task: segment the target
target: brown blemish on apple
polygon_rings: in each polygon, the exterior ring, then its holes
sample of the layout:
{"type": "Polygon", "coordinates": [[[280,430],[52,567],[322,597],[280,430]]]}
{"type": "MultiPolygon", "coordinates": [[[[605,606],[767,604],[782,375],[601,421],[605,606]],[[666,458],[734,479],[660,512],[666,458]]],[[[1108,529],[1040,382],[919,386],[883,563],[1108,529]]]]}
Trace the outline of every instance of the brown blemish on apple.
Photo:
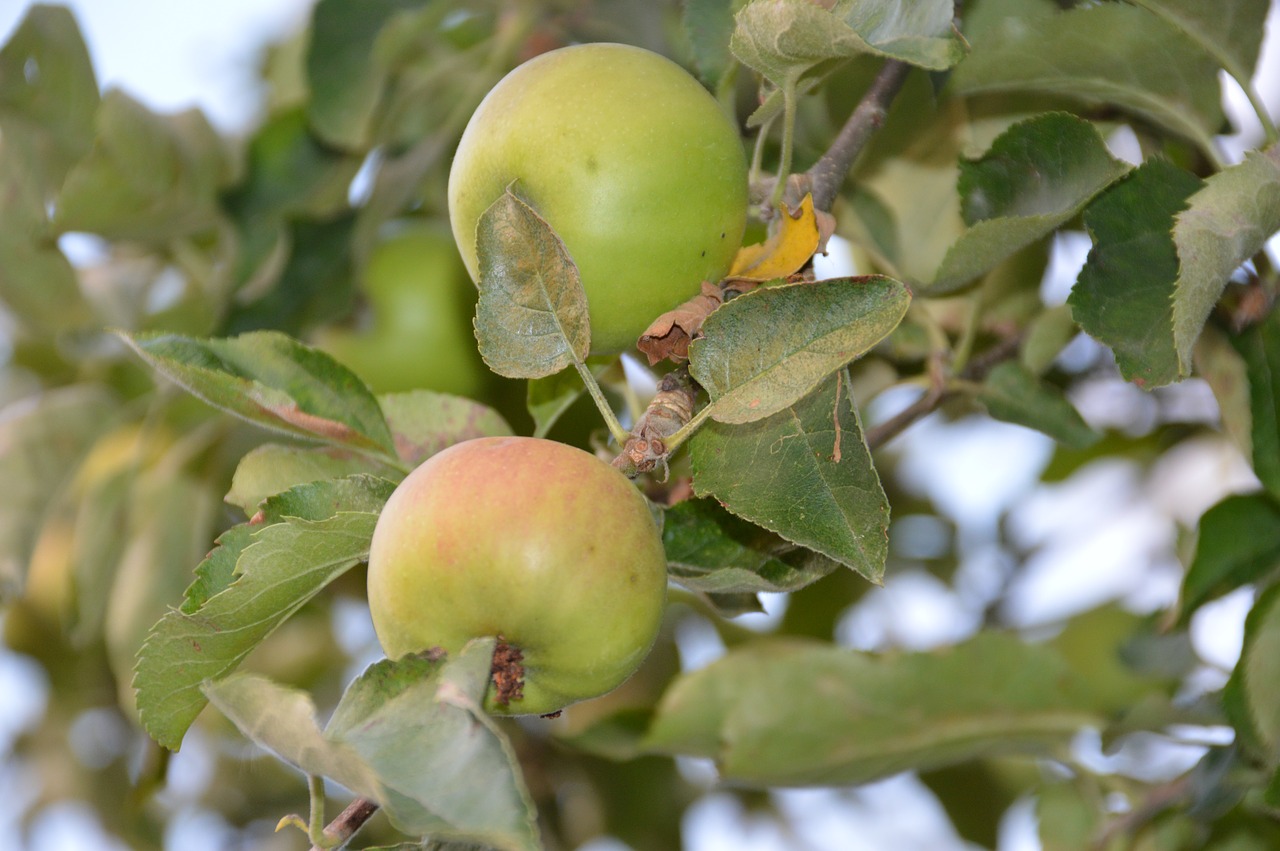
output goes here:
{"type": "Polygon", "coordinates": [[[492,659],[490,676],[496,690],[495,701],[499,706],[506,706],[513,700],[523,699],[524,676],[523,653],[519,648],[508,643],[502,636],[498,636],[492,659]]]}

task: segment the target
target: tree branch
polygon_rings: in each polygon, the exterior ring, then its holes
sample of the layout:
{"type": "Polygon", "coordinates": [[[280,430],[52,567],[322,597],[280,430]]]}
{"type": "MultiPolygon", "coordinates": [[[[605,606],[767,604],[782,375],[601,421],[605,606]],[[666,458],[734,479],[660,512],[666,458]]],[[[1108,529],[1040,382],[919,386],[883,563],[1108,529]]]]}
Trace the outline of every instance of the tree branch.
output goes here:
{"type": "Polygon", "coordinates": [[[890,105],[902,87],[911,68],[908,64],[895,60],[888,60],[881,69],[858,105],[848,118],[837,136],[823,156],[808,170],[807,175],[811,183],[815,209],[829,212],[851,167],[875,131],[883,125],[890,105]]]}
{"type": "Polygon", "coordinates": [[[379,807],[378,803],[362,798],[357,798],[340,813],[324,830],[324,835],[335,843],[326,848],[316,845],[311,846],[310,851],[330,851],[339,848],[352,838],[355,834],[369,819],[379,807]]]}

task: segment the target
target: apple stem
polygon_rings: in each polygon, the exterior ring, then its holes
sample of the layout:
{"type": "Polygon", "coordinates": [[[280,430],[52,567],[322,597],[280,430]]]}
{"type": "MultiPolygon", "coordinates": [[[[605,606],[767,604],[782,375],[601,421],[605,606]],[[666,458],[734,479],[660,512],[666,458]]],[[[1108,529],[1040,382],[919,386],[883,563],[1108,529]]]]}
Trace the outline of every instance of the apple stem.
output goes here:
{"type": "Polygon", "coordinates": [[[582,379],[586,388],[599,410],[614,441],[620,446],[624,444],[630,436],[629,432],[622,427],[594,376],[586,364],[575,359],[574,364],[582,379]]]}

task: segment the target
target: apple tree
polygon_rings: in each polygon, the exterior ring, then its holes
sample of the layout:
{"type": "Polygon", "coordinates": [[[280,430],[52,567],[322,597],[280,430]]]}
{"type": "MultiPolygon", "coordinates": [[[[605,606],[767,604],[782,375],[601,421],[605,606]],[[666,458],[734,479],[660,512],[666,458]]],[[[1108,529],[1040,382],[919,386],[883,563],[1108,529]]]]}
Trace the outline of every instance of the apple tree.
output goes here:
{"type": "MultiPolygon", "coordinates": [[[[0,558],[6,647],[33,658],[50,683],[47,711],[14,745],[39,781],[27,817],[62,800],[87,801],[106,831],[134,848],[158,848],[185,805],[211,814],[253,848],[563,849],[606,835],[640,851],[680,847],[682,817],[711,789],[780,823],[779,789],[862,786],[907,774],[947,812],[956,838],[994,848],[1009,809],[1029,801],[1043,848],[1273,848],[1280,844],[1280,274],[1268,242],[1280,228],[1280,135],[1252,81],[1264,37],[1267,0],[688,0],[684,2],[317,0],[304,31],[262,53],[265,112],[245,137],[221,136],[199,112],[157,113],[120,89],[102,92],[73,14],[36,4],[0,49],[0,291],[6,354],[0,374],[0,558]],[[921,483],[921,429],[964,423],[1037,435],[1043,458],[1016,458],[1034,496],[1114,468],[1204,497],[1133,570],[1141,585],[1176,564],[1168,595],[1124,596],[1075,562],[1077,597],[1038,619],[1019,610],[1040,546],[1018,530],[1020,505],[992,502],[978,544],[964,514],[921,483]],[[966,610],[964,625],[942,640],[912,640],[906,627],[861,640],[850,631],[904,576],[922,577],[966,610]],[[1241,651],[1225,668],[1207,659],[1196,630],[1226,598],[1248,600],[1241,651]],[[1237,154],[1222,103],[1225,85],[1243,91],[1259,135],[1237,154]],[[1243,473],[1198,479],[1170,460],[1212,443],[1243,473]],[[204,780],[180,781],[184,753],[204,753],[204,780]]],[[[982,504],[990,482],[937,469],[961,503],[982,504]]],[[[1050,520],[1088,535],[1089,513],[1050,520]]]]}

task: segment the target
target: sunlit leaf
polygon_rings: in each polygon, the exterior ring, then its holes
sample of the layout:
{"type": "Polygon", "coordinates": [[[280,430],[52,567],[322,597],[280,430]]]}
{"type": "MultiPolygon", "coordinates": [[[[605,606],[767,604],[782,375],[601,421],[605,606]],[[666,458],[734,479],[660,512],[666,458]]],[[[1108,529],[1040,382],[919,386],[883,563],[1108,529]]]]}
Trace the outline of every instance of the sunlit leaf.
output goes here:
{"type": "Polygon", "coordinates": [[[372,462],[360,456],[331,447],[305,447],[268,443],[256,447],[242,457],[237,466],[225,501],[242,509],[246,516],[254,516],[263,500],[305,483],[334,479],[369,471],[372,462]]]}
{"type": "Polygon", "coordinates": [[[874,582],[881,580],[887,555],[888,504],[862,435],[860,422],[843,377],[832,377],[818,390],[772,416],[744,425],[709,422],[696,432],[690,442],[696,494],[715,497],[730,512],[844,564],[874,582]]]}
{"type": "Polygon", "coordinates": [[[823,64],[867,54],[898,60],[934,70],[949,68],[964,56],[965,44],[952,27],[953,5],[951,0],[872,0],[839,2],[829,11],[806,0],[757,0],[739,11],[730,45],[735,57],[782,88],[795,84],[802,75],[823,64]]]}
{"type": "Polygon", "coordinates": [[[967,31],[973,47],[971,55],[956,68],[950,83],[961,94],[1019,91],[1035,91],[1069,96],[1086,102],[1113,104],[1190,139],[1208,151],[1223,122],[1216,63],[1183,33],[1145,9],[1118,3],[1086,4],[1063,12],[1050,0],[1006,0],[985,13],[986,28],[967,31]]]}
{"type": "Polygon", "coordinates": [[[482,214],[477,227],[477,252],[479,260],[480,293],[475,324],[481,356],[494,372],[512,378],[541,378],[553,374],[576,362],[584,362],[590,349],[590,330],[586,297],[577,271],[563,244],[545,220],[508,190],[482,214]]]}
{"type": "Polygon", "coordinates": [[[902,283],[886,277],[869,276],[772,287],[762,287],[727,302],[707,319],[702,328],[703,336],[690,344],[690,373],[711,394],[714,420],[730,423],[754,422],[789,407],[838,369],[869,350],[899,324],[910,301],[910,293],[902,283]]]}
{"type": "Polygon", "coordinates": [[[1173,303],[1173,329],[1182,376],[1192,372],[1192,351],[1206,320],[1225,288],[1231,273],[1243,262],[1253,256],[1280,227],[1280,143],[1260,152],[1249,152],[1243,162],[1208,178],[1203,187],[1188,200],[1186,209],[1177,216],[1173,235],[1180,263],[1173,303]]]}
{"type": "Polygon", "coordinates": [[[375,397],[355,375],[321,351],[306,346],[279,332],[261,331],[226,339],[202,339],[159,333],[120,336],[154,368],[209,404],[262,426],[342,446],[376,449],[394,453],[394,441],[375,397]]]}
{"type": "Polygon", "coordinates": [[[365,490],[369,498],[353,500],[360,510],[345,510],[344,499],[335,499],[329,488],[348,486],[347,479],[302,493],[294,490],[280,497],[280,521],[239,527],[223,536],[223,547],[215,551],[197,571],[197,582],[189,589],[182,609],[168,613],[155,627],[140,653],[134,680],[142,726],[162,745],[176,751],[187,729],[205,704],[200,683],[227,675],[271,632],[332,580],[365,559],[378,513],[368,502],[384,501],[395,485],[371,479],[365,490]],[[321,519],[304,519],[301,514],[326,515],[321,519]]]}
{"type": "Polygon", "coordinates": [[[316,706],[307,692],[279,685],[260,675],[239,673],[220,680],[211,680],[203,684],[202,691],[212,705],[231,721],[247,738],[305,773],[329,778],[355,793],[375,802],[381,802],[384,796],[375,771],[349,746],[326,738],[318,726],[316,706]]]}
{"type": "Polygon", "coordinates": [[[1141,166],[1094,201],[1084,213],[1084,222],[1094,243],[1069,299],[1074,318],[1086,332],[1112,348],[1123,376],[1141,386],[1150,387],[1170,383],[1178,378],[1178,363],[1173,334],[1173,295],[1179,259],[1170,233],[1175,216],[1201,184],[1200,180],[1163,160],[1152,160],[1141,166]]]}

